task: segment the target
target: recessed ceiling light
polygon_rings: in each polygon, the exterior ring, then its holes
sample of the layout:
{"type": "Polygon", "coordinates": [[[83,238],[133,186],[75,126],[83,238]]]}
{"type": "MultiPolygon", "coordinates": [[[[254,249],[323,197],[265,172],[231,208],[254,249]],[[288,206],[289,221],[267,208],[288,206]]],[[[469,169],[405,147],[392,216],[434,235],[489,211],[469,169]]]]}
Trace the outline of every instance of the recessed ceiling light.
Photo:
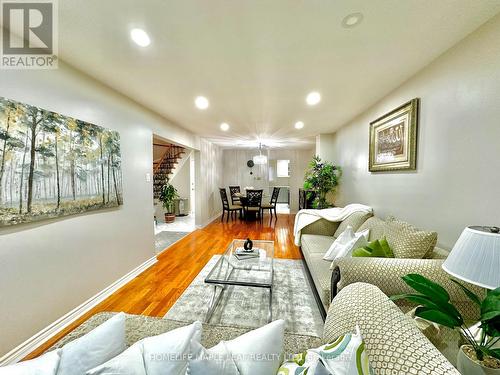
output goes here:
{"type": "Polygon", "coordinates": [[[317,105],[321,100],[321,95],[317,92],[312,92],[307,95],[306,100],[307,104],[311,106],[317,105]]]}
{"type": "Polygon", "coordinates": [[[226,123],[221,123],[220,128],[223,131],[228,131],[230,127],[230,125],[226,123]]]}
{"type": "Polygon", "coordinates": [[[151,42],[149,35],[142,29],[136,28],[130,31],[130,35],[132,40],[138,45],[142,47],[147,47],[151,42]]]}
{"type": "Polygon", "coordinates": [[[294,126],[295,126],[295,129],[302,129],[304,126],[304,122],[300,121],[299,121],[297,122],[296,122],[294,126]]]}
{"type": "Polygon", "coordinates": [[[207,109],[209,106],[209,102],[207,98],[203,96],[199,96],[195,98],[195,105],[198,109],[203,110],[207,109]]]}
{"type": "Polygon", "coordinates": [[[345,28],[352,28],[360,24],[363,19],[363,14],[359,12],[355,13],[353,13],[346,16],[342,21],[342,26],[345,28]]]}

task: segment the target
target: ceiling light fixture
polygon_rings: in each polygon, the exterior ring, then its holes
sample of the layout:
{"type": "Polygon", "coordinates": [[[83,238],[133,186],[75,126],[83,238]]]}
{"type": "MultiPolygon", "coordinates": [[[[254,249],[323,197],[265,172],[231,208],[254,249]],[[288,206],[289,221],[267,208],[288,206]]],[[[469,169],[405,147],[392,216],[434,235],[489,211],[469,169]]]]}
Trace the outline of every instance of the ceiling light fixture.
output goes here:
{"type": "Polygon", "coordinates": [[[321,95],[317,92],[311,92],[307,95],[306,99],[306,103],[310,106],[313,106],[318,104],[321,100],[321,95]]]}
{"type": "Polygon", "coordinates": [[[149,36],[143,29],[135,28],[130,31],[130,35],[132,40],[138,45],[142,47],[146,47],[150,45],[151,41],[149,36]]]}
{"type": "Polygon", "coordinates": [[[296,130],[297,129],[302,129],[304,126],[304,122],[301,121],[297,121],[294,126],[296,130]]]}
{"type": "Polygon", "coordinates": [[[359,12],[355,13],[353,13],[346,16],[342,21],[341,25],[345,28],[352,28],[358,25],[362,22],[363,18],[363,14],[359,12]]]}
{"type": "Polygon", "coordinates": [[[195,98],[195,105],[198,109],[203,110],[207,109],[209,106],[209,102],[207,98],[203,96],[199,96],[195,98]]]}
{"type": "Polygon", "coordinates": [[[267,156],[263,155],[262,152],[262,145],[263,144],[259,143],[259,155],[254,156],[253,159],[254,164],[259,165],[263,165],[267,163],[267,156]]]}
{"type": "Polygon", "coordinates": [[[223,131],[228,131],[230,129],[230,125],[224,122],[225,123],[221,123],[220,125],[220,129],[223,131]]]}

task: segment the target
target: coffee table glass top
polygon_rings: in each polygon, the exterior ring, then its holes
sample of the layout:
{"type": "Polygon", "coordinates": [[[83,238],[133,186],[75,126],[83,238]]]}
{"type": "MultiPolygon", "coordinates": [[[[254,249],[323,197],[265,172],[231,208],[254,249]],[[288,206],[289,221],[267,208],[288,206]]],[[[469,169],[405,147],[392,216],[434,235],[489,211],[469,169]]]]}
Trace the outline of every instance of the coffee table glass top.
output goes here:
{"type": "Polygon", "coordinates": [[[257,240],[253,241],[253,248],[256,252],[253,257],[248,257],[244,255],[240,257],[237,249],[242,249],[246,240],[233,240],[226,250],[205,279],[205,283],[250,286],[268,288],[272,288],[273,276],[274,241],[257,240]],[[259,256],[255,256],[258,252],[259,256]]]}

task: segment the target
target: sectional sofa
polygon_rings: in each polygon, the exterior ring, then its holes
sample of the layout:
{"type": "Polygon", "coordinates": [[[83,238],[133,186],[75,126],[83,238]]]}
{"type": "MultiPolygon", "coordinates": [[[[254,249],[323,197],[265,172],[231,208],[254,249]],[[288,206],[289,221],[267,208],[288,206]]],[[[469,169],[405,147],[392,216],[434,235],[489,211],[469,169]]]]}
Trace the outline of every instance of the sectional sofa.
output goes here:
{"type": "MultiPolygon", "coordinates": [[[[410,318],[404,315],[398,307],[379,289],[375,286],[363,283],[354,283],[343,288],[330,305],[322,337],[308,336],[285,333],[285,354],[295,354],[334,340],[344,334],[355,331],[355,327],[358,326],[365,341],[368,357],[375,374],[405,374],[426,375],[430,374],[453,375],[461,375],[453,366],[431,343],[418,329],[410,318]]],[[[126,315],[126,332],[127,344],[131,345],[141,339],[150,336],[160,334],[190,323],[135,315],[126,315]]],[[[250,328],[203,325],[202,344],[206,347],[212,347],[222,340],[230,340],[250,330],[250,328]]],[[[56,349],[77,338],[82,336],[111,317],[115,313],[101,313],[96,315],[55,344],[50,350],[56,349]]]]}
{"type": "MultiPolygon", "coordinates": [[[[410,288],[402,281],[401,277],[409,273],[419,273],[439,283],[449,292],[452,300],[466,319],[473,320],[479,316],[479,311],[468,299],[459,287],[450,281],[450,276],[442,270],[442,263],[447,256],[448,252],[435,246],[437,238],[437,233],[430,231],[423,231],[409,224],[390,217],[384,220],[369,213],[360,212],[353,214],[341,223],[330,222],[322,219],[302,229],[301,250],[307,267],[315,287],[320,304],[326,313],[333,297],[341,290],[351,284],[358,282],[363,282],[375,285],[388,296],[412,292],[410,288]],[[335,239],[348,227],[352,225],[353,231],[362,231],[370,228],[369,240],[379,239],[386,236],[390,246],[394,247],[396,258],[361,258],[345,257],[332,262],[323,260],[323,256],[335,239]]],[[[401,300],[396,303],[405,313],[415,306],[405,301],[401,300]]],[[[468,284],[468,287],[480,295],[485,292],[479,288],[468,284]]]]}

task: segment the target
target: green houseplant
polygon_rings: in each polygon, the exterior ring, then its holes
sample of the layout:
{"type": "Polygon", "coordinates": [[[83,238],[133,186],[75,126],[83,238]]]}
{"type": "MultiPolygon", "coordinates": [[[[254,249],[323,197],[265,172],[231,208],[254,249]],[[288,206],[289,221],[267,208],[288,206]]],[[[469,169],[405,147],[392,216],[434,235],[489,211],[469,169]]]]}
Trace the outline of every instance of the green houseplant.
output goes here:
{"type": "Polygon", "coordinates": [[[165,216],[165,222],[170,223],[175,221],[174,206],[174,200],[179,197],[176,188],[167,181],[162,187],[160,194],[159,199],[162,203],[166,211],[165,216]]]}
{"type": "Polygon", "coordinates": [[[328,193],[337,187],[341,176],[341,168],[329,162],[322,161],[319,156],[315,156],[311,161],[306,172],[305,176],[304,189],[314,191],[316,195],[314,206],[316,208],[322,209],[330,206],[326,198],[328,193]]]}
{"type": "Polygon", "coordinates": [[[409,274],[401,278],[404,282],[418,293],[392,296],[391,300],[405,299],[419,305],[414,314],[419,317],[453,329],[458,329],[469,345],[463,345],[459,354],[458,363],[459,370],[464,374],[495,374],[500,373],[500,349],[494,346],[500,342],[500,288],[487,291],[485,298],[481,300],[478,296],[458,281],[451,279],[454,283],[458,285],[469,299],[481,309],[480,326],[481,332],[479,338],[475,338],[471,331],[465,324],[462,316],[455,306],[451,303],[449,294],[443,287],[419,274],[409,274]],[[471,363],[463,363],[464,360],[471,363]]]}

